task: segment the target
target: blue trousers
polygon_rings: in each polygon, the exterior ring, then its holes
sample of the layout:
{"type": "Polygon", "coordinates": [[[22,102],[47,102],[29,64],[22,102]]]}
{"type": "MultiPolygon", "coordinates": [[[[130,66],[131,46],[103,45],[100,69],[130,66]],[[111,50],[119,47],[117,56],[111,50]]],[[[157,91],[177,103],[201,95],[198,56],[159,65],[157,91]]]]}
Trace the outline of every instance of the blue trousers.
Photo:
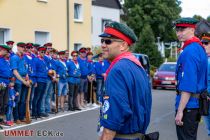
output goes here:
{"type": "Polygon", "coordinates": [[[13,108],[12,106],[8,106],[7,109],[6,117],[6,121],[11,121],[13,108]]]}
{"type": "Polygon", "coordinates": [[[104,85],[104,79],[98,79],[96,80],[97,84],[96,89],[97,101],[100,102],[101,102],[102,99],[100,97],[102,96],[104,85]]]}
{"type": "Polygon", "coordinates": [[[15,83],[15,87],[14,85],[15,91],[19,92],[19,96],[17,96],[17,99],[16,97],[15,102],[16,106],[14,108],[13,113],[14,121],[19,120],[24,120],[25,116],[26,108],[26,100],[28,89],[29,88],[22,84],[15,83]]]}
{"type": "Polygon", "coordinates": [[[209,137],[210,135],[210,105],[209,107],[209,115],[208,116],[204,116],[204,119],[206,127],[208,134],[209,137]]]}
{"type": "Polygon", "coordinates": [[[51,80],[47,82],[46,88],[43,98],[41,108],[41,112],[44,113],[49,113],[51,111],[50,104],[52,94],[53,90],[53,84],[51,80]]]}
{"type": "Polygon", "coordinates": [[[46,85],[46,83],[40,82],[38,82],[37,85],[36,90],[35,88],[34,96],[32,104],[32,116],[37,116],[41,115],[41,105],[44,93],[45,93],[46,85]]]}
{"type": "Polygon", "coordinates": [[[31,87],[31,92],[29,104],[30,110],[32,109],[32,103],[34,95],[35,89],[34,85],[35,86],[34,82],[31,87]]]}

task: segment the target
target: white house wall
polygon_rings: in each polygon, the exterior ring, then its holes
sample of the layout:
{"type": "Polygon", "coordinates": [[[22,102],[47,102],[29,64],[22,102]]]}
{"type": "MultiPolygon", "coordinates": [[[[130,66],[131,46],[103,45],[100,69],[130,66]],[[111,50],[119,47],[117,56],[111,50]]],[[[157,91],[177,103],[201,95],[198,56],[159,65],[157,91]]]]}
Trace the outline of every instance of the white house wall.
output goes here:
{"type": "Polygon", "coordinates": [[[92,45],[93,47],[100,46],[101,42],[100,44],[100,38],[97,36],[102,33],[102,19],[108,19],[114,21],[118,21],[119,23],[120,19],[120,10],[118,9],[108,8],[97,6],[92,6],[92,45]]]}

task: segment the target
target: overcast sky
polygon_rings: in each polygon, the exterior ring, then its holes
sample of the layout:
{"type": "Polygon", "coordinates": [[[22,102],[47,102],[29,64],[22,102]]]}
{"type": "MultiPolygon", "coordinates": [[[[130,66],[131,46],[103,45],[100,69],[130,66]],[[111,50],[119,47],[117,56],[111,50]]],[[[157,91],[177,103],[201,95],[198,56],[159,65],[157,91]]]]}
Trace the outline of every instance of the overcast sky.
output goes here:
{"type": "Polygon", "coordinates": [[[195,15],[199,15],[203,17],[204,18],[208,18],[206,17],[210,16],[210,0],[181,0],[182,2],[181,6],[182,8],[181,16],[184,17],[191,17],[195,15]]]}

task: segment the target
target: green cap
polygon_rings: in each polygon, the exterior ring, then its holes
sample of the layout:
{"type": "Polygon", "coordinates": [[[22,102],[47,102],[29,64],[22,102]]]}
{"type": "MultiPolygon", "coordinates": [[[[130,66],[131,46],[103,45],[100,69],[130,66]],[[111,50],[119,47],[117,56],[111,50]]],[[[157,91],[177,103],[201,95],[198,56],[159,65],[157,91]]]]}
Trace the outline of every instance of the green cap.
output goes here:
{"type": "Polygon", "coordinates": [[[131,45],[136,42],[138,38],[137,37],[132,29],[126,25],[118,22],[111,22],[105,25],[105,29],[103,34],[99,35],[99,37],[116,37],[125,41],[130,45],[131,45]]]}
{"type": "Polygon", "coordinates": [[[65,51],[59,51],[58,53],[59,55],[63,55],[67,52],[65,51]]]}
{"type": "Polygon", "coordinates": [[[37,48],[41,46],[40,44],[33,44],[33,46],[37,48]]]}
{"type": "Polygon", "coordinates": [[[25,47],[27,45],[23,42],[19,42],[18,41],[17,46],[21,47],[25,47]]]}
{"type": "Polygon", "coordinates": [[[199,20],[192,18],[188,17],[186,18],[180,18],[175,21],[174,24],[176,27],[190,27],[195,28],[195,26],[199,21],[199,20]]]}
{"type": "Polygon", "coordinates": [[[0,47],[6,49],[8,51],[12,49],[8,46],[3,44],[0,44],[0,47]]]}

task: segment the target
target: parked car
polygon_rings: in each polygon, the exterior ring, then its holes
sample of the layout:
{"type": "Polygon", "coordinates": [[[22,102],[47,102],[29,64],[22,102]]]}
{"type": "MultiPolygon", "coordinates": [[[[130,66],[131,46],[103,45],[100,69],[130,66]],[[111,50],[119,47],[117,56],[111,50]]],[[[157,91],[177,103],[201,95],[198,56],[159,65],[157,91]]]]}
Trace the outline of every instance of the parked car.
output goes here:
{"type": "Polygon", "coordinates": [[[150,65],[148,56],[144,54],[134,53],[132,54],[138,59],[145,70],[148,76],[150,76],[150,65]]]}
{"type": "Polygon", "coordinates": [[[162,64],[156,71],[152,79],[152,83],[153,89],[156,89],[157,87],[166,88],[176,88],[175,69],[176,71],[176,62],[166,62],[162,64]]]}

